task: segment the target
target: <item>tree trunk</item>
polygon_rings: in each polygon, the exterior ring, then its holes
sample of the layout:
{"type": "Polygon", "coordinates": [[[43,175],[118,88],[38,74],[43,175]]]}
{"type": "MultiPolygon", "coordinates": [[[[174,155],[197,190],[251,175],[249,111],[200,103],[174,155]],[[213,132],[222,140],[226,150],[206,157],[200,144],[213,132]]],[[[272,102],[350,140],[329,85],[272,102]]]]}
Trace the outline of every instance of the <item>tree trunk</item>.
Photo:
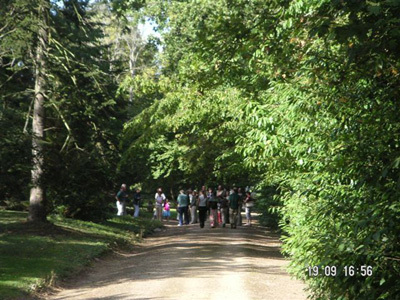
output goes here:
{"type": "Polygon", "coordinates": [[[33,164],[31,174],[31,179],[32,187],[30,191],[30,203],[28,221],[46,221],[45,196],[45,190],[42,183],[44,158],[43,153],[44,126],[45,120],[45,110],[44,106],[45,98],[45,85],[46,81],[45,76],[45,66],[48,37],[47,6],[47,1],[39,1],[39,22],[38,43],[36,51],[35,72],[35,92],[32,128],[32,148],[33,164]]]}

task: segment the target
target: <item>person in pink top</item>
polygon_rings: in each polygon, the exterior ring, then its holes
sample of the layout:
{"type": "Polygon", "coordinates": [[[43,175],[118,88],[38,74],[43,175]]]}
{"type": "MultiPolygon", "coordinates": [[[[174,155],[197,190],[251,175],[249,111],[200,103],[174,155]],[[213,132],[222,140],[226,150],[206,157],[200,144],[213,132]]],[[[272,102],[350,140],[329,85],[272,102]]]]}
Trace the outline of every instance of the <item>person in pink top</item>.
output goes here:
{"type": "Polygon", "coordinates": [[[164,200],[166,201],[164,205],[164,210],[163,215],[166,219],[168,221],[170,217],[170,204],[168,200],[169,199],[164,200]]]}

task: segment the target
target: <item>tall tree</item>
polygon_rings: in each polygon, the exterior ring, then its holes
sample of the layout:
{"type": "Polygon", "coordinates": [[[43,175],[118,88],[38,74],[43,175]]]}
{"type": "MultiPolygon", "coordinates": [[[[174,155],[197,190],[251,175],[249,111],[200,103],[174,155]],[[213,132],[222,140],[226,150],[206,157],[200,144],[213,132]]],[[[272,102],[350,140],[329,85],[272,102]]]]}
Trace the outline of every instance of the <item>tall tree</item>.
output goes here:
{"type": "Polygon", "coordinates": [[[46,221],[46,216],[45,200],[46,198],[45,188],[42,184],[44,163],[43,150],[45,117],[46,77],[46,65],[48,41],[48,30],[49,24],[48,20],[49,16],[50,3],[46,0],[42,0],[38,2],[38,31],[36,51],[36,57],[34,62],[35,70],[35,78],[34,101],[32,127],[32,153],[33,157],[32,176],[32,187],[30,193],[30,203],[28,220],[33,221],[46,221]]]}
{"type": "Polygon", "coordinates": [[[115,185],[115,165],[119,157],[118,144],[118,136],[128,115],[128,99],[117,95],[118,75],[129,69],[128,62],[111,62],[119,65],[110,73],[110,60],[107,56],[109,46],[103,43],[103,34],[102,25],[93,21],[92,3],[87,1],[67,0],[62,2],[25,0],[10,1],[1,7],[0,22],[1,37],[0,50],[2,56],[0,62],[0,75],[2,92],[0,96],[2,106],[0,121],[2,128],[10,127],[9,130],[1,130],[1,173],[7,176],[0,176],[0,201],[17,199],[18,202],[27,198],[28,191],[23,188],[29,186],[29,174],[32,169],[31,210],[29,220],[45,220],[45,210],[56,209],[67,216],[90,219],[98,218],[105,215],[108,202],[108,195],[115,185]],[[26,137],[31,136],[32,151],[26,151],[26,137]],[[92,185],[85,184],[90,180],[92,185]],[[31,102],[32,109],[28,109],[31,102]]]}

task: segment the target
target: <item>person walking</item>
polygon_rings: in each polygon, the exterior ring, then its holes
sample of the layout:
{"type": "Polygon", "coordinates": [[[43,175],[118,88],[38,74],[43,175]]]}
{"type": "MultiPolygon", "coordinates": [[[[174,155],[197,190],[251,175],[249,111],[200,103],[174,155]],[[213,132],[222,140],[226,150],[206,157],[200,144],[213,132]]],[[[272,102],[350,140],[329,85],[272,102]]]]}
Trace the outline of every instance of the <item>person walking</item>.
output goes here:
{"type": "Polygon", "coordinates": [[[189,194],[190,207],[191,215],[191,219],[190,224],[194,224],[197,223],[197,192],[195,189],[193,192],[189,194]]]}
{"type": "Polygon", "coordinates": [[[157,192],[155,195],[156,216],[156,218],[157,220],[162,221],[162,217],[163,205],[166,198],[161,188],[158,188],[157,192]]]}
{"type": "Polygon", "coordinates": [[[244,201],[245,205],[246,214],[247,224],[245,225],[250,226],[251,226],[252,217],[251,214],[253,208],[255,203],[253,198],[251,196],[251,192],[249,191],[246,192],[246,197],[244,201]]]}
{"type": "Polygon", "coordinates": [[[135,192],[133,196],[134,213],[133,217],[135,218],[139,217],[139,212],[141,200],[141,191],[138,187],[135,192]]]}
{"type": "Polygon", "coordinates": [[[227,211],[226,220],[226,224],[230,224],[230,215],[229,200],[229,190],[228,190],[225,188],[224,187],[224,192],[226,201],[228,204],[227,211]]]}
{"type": "Polygon", "coordinates": [[[178,209],[179,217],[179,222],[178,226],[182,226],[183,224],[183,216],[185,219],[185,223],[187,226],[189,222],[188,211],[189,197],[184,192],[184,190],[180,190],[180,193],[177,198],[178,209]]]}
{"type": "Polygon", "coordinates": [[[237,228],[237,218],[239,203],[239,196],[238,196],[236,188],[232,190],[231,190],[229,198],[229,205],[231,209],[231,217],[230,222],[232,230],[237,228]]]}
{"type": "Polygon", "coordinates": [[[185,215],[183,215],[184,219],[183,217],[183,222],[185,223],[189,223],[191,219],[191,218],[190,201],[192,193],[192,190],[190,188],[186,190],[185,193],[187,195],[188,199],[188,210],[187,215],[188,217],[186,222],[185,215]]]}
{"type": "Polygon", "coordinates": [[[199,193],[199,195],[197,201],[197,205],[199,213],[199,216],[200,228],[204,228],[207,212],[207,198],[202,190],[199,193]]]}
{"type": "Polygon", "coordinates": [[[219,185],[217,190],[216,195],[220,205],[221,219],[222,227],[225,227],[227,222],[228,206],[228,199],[227,201],[225,190],[221,188],[223,187],[220,185],[219,185]]]}
{"type": "Polygon", "coordinates": [[[120,189],[116,196],[117,214],[119,216],[126,215],[126,203],[128,198],[128,194],[126,192],[126,184],[122,184],[120,189]]]}
{"type": "Polygon", "coordinates": [[[241,188],[238,188],[239,203],[238,210],[238,216],[237,220],[238,220],[237,224],[238,226],[242,226],[242,211],[244,196],[241,188]]]}
{"type": "Polygon", "coordinates": [[[211,228],[214,228],[218,226],[218,201],[214,195],[212,188],[209,188],[207,195],[207,200],[209,204],[210,210],[210,222],[211,228]]]}
{"type": "Polygon", "coordinates": [[[204,195],[207,199],[207,209],[206,213],[207,219],[210,215],[210,205],[208,201],[207,194],[208,196],[208,190],[206,186],[204,185],[203,185],[201,190],[202,190],[204,195]]]}

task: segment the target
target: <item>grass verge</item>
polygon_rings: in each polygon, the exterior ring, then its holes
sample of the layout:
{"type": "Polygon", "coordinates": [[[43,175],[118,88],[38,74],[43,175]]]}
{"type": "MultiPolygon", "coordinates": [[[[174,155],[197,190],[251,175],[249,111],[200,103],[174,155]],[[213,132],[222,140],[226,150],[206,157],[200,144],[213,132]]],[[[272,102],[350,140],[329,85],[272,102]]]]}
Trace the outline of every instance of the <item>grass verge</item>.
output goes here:
{"type": "Polygon", "coordinates": [[[42,288],[52,285],[56,280],[66,278],[79,272],[95,258],[100,256],[114,248],[129,248],[139,241],[142,236],[151,232],[156,228],[161,226],[160,222],[144,217],[134,219],[129,216],[111,218],[101,223],[96,223],[51,216],[48,224],[31,224],[26,222],[27,213],[0,210],[0,299],[23,299],[35,293],[42,288]]]}

